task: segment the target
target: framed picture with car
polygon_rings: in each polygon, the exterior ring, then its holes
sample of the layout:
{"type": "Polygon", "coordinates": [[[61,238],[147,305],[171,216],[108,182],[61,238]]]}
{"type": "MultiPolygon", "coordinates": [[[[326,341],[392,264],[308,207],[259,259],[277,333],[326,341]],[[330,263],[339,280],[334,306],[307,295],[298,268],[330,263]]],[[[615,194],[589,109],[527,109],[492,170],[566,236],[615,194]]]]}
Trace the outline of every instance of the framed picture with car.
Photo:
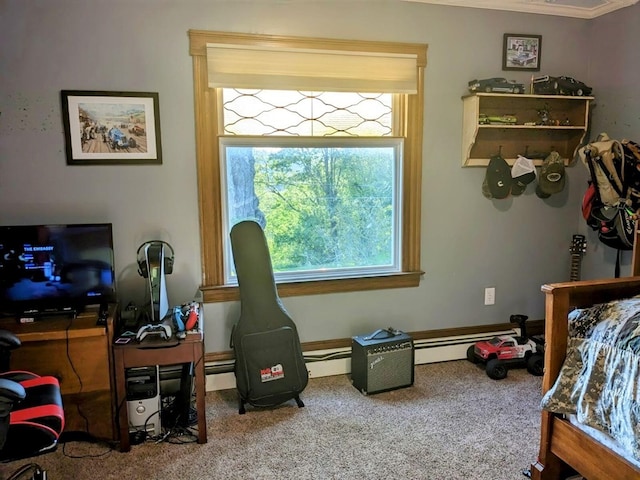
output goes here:
{"type": "Polygon", "coordinates": [[[159,102],[157,93],[88,91],[78,91],[62,90],[61,94],[67,161],[67,165],[111,165],[162,164],[160,133],[159,102]]]}
{"type": "Polygon", "coordinates": [[[503,49],[502,70],[516,70],[539,71],[541,63],[541,53],[542,36],[540,35],[505,33],[503,41],[503,49]]]}

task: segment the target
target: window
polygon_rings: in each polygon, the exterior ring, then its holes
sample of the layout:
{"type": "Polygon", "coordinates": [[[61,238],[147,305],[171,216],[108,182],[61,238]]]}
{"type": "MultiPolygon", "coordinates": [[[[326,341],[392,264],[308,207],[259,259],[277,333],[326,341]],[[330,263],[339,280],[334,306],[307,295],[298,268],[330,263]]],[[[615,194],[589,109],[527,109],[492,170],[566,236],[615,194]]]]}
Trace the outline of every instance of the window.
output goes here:
{"type": "Polygon", "coordinates": [[[426,53],[425,45],[328,40],[190,31],[191,51],[194,60],[197,156],[203,272],[202,288],[205,301],[221,301],[239,298],[228,237],[232,224],[250,217],[265,226],[280,296],[417,286],[420,278],[420,203],[422,128],[422,82],[426,53]]]}

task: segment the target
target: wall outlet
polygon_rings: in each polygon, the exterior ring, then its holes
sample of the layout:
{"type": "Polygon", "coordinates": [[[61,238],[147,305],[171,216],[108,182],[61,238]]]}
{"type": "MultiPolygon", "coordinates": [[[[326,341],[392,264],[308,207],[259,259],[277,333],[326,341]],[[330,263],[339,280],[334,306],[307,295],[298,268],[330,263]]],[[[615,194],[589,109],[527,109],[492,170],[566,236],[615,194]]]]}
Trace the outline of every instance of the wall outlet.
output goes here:
{"type": "Polygon", "coordinates": [[[487,305],[494,305],[495,303],[495,287],[489,287],[485,288],[484,300],[484,304],[487,305]]]}

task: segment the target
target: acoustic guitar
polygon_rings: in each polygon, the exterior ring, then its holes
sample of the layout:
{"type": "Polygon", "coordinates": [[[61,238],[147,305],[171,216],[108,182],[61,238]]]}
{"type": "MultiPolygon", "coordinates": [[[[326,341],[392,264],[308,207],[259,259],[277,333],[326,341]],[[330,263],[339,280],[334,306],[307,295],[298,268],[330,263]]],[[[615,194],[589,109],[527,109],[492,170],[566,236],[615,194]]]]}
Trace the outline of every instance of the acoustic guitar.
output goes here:
{"type": "Polygon", "coordinates": [[[586,239],[584,235],[573,235],[571,244],[570,249],[571,256],[570,273],[570,281],[576,281],[580,280],[582,259],[586,251],[586,245],[587,247],[586,239]]]}

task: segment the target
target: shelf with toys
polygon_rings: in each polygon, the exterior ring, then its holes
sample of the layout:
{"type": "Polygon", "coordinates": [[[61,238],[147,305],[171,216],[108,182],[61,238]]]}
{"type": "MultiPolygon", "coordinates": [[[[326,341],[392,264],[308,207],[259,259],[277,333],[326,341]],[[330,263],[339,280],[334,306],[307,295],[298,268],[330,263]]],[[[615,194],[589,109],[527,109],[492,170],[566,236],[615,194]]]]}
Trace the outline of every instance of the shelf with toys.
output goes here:
{"type": "Polygon", "coordinates": [[[573,159],[576,151],[583,143],[588,130],[590,102],[595,98],[587,96],[543,95],[496,93],[475,93],[462,97],[463,105],[462,165],[466,167],[477,166],[487,166],[491,157],[499,153],[511,166],[519,155],[531,158],[536,165],[541,165],[543,160],[553,150],[557,151],[568,165],[573,159]]]}

